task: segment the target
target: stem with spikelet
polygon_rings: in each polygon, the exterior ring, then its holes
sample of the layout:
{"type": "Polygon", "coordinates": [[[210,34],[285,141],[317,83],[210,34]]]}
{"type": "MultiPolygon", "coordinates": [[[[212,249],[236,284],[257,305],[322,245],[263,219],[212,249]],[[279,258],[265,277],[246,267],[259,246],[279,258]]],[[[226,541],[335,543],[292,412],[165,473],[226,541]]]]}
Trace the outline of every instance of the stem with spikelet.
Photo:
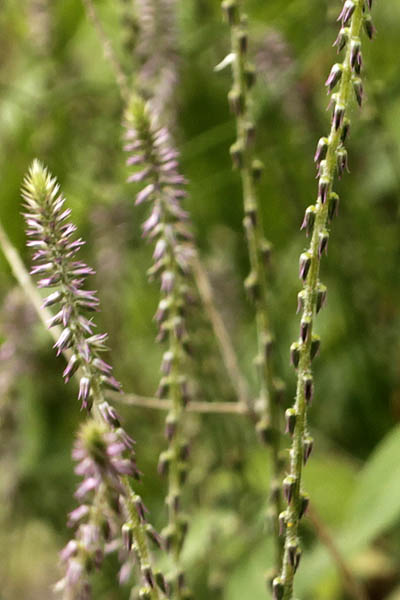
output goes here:
{"type": "Polygon", "coordinates": [[[248,42],[246,18],[241,12],[239,0],[225,0],[222,5],[231,33],[231,52],[216,70],[230,63],[232,67],[233,79],[233,86],[228,96],[231,109],[236,118],[237,140],[231,147],[231,154],[234,166],[240,170],[245,217],[244,222],[251,271],[245,282],[246,289],[255,306],[258,346],[256,363],[259,370],[260,390],[256,408],[258,415],[257,428],[261,438],[271,448],[272,460],[272,474],[270,488],[270,506],[269,510],[272,526],[275,549],[275,568],[279,569],[283,549],[279,531],[278,516],[281,511],[282,500],[280,491],[281,463],[279,456],[280,448],[280,422],[279,391],[274,381],[271,357],[274,341],[270,326],[266,269],[271,248],[263,233],[257,188],[257,183],[262,173],[262,164],[254,157],[255,126],[251,113],[251,88],[255,80],[254,69],[248,58],[248,42]]]}
{"type": "Polygon", "coordinates": [[[349,110],[351,103],[352,87],[358,104],[362,104],[363,92],[361,78],[362,60],[360,35],[362,26],[371,39],[374,31],[369,12],[372,0],[346,0],[339,18],[342,26],[335,44],[339,51],[346,48],[345,57],[342,63],[334,65],[326,82],[330,93],[339,82],[338,92],[332,95],[333,111],[331,129],[328,137],[319,139],[315,157],[318,168],[318,195],[316,204],[307,208],[302,226],[311,237],[310,247],[300,255],[300,277],[304,286],[299,295],[299,308],[301,312],[300,333],[299,340],[291,345],[291,358],[297,373],[297,387],[294,407],[288,410],[287,415],[293,440],[290,452],[290,471],[283,483],[283,490],[288,506],[280,516],[281,526],[285,536],[285,547],[281,573],[273,582],[274,600],[291,600],[293,596],[293,579],[300,560],[299,523],[308,505],[308,497],[302,490],[302,468],[308,459],[312,449],[313,441],[308,432],[307,409],[313,398],[313,380],[311,363],[319,348],[320,340],[313,332],[314,318],[324,304],[326,297],[326,288],[319,280],[320,263],[322,255],[327,249],[331,222],[337,211],[339,198],[332,190],[335,173],[341,176],[347,165],[347,153],[344,145],[349,129],[349,110]]]}
{"type": "Polygon", "coordinates": [[[193,253],[191,242],[192,236],[187,226],[188,216],[181,206],[180,201],[187,194],[182,187],[186,181],[177,171],[177,153],[171,146],[168,131],[158,126],[148,105],[139,97],[134,97],[126,112],[127,140],[126,150],[131,153],[127,163],[141,169],[130,176],[128,181],[146,184],[136,195],[136,205],[146,201],[151,204],[151,213],[143,226],[144,236],[155,242],[154,265],[149,271],[150,278],[158,277],[161,282],[161,298],[155,317],[159,327],[158,341],[166,341],[167,349],[163,356],[161,368],[163,374],[157,395],[170,402],[166,423],[167,450],[160,455],[159,473],[168,475],[168,525],[163,533],[174,562],[174,590],[177,598],[185,598],[188,593],[181,568],[180,555],[187,529],[187,520],[181,512],[181,494],[187,471],[187,459],[188,447],[183,431],[183,417],[188,398],[186,371],[186,357],[189,347],[185,321],[185,313],[189,298],[187,281],[190,276],[190,263],[193,253]]]}
{"type": "MultiPolygon", "coordinates": [[[[46,307],[58,305],[59,311],[50,321],[49,326],[62,325],[62,331],[55,345],[58,355],[68,348],[71,352],[71,357],[63,374],[66,382],[79,370],[80,375],[79,396],[83,407],[99,421],[103,423],[116,438],[114,446],[121,455],[118,462],[118,485],[120,489],[120,502],[126,513],[125,526],[131,531],[134,542],[130,548],[136,552],[143,581],[143,594],[154,600],[160,599],[160,593],[152,573],[150,553],[148,549],[147,537],[154,538],[146,523],[142,500],[131,490],[131,478],[140,479],[140,474],[135,463],[134,442],[122,427],[118,415],[105,399],[105,389],[120,390],[120,385],[111,375],[112,367],[99,357],[105,349],[106,334],[93,334],[94,323],[85,316],[85,312],[97,310],[99,302],[94,292],[82,289],[86,277],[94,271],[82,262],[74,259],[84,242],[80,239],[74,239],[76,227],[68,221],[71,210],[65,208],[65,199],[60,192],[58,183],[36,159],[23,183],[22,195],[25,202],[25,218],[27,226],[28,246],[34,249],[32,274],[42,276],[37,285],[41,288],[49,288],[53,290],[43,303],[46,307]]],[[[74,586],[74,572],[71,579],[74,586]]]]}

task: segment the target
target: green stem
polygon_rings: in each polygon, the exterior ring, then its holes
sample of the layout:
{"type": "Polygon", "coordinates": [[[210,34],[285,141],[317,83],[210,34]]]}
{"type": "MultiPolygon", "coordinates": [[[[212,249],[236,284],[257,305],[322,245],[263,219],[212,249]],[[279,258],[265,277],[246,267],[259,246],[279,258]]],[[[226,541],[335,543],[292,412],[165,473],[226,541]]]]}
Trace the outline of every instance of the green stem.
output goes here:
{"type": "Polygon", "coordinates": [[[298,342],[294,344],[297,357],[294,362],[298,362],[296,395],[293,414],[296,418],[290,455],[290,474],[284,481],[284,487],[288,501],[288,507],[284,514],[285,530],[285,547],[280,577],[274,580],[274,597],[280,600],[291,600],[293,596],[293,580],[300,556],[300,549],[298,537],[299,523],[307,501],[306,497],[301,491],[303,463],[307,460],[310,449],[306,444],[311,444],[307,429],[307,405],[311,395],[310,389],[312,385],[311,364],[317,338],[312,333],[314,318],[319,309],[318,304],[319,275],[321,258],[321,239],[326,235],[329,222],[330,201],[333,197],[332,186],[338,163],[338,152],[343,151],[343,134],[346,121],[343,115],[340,121],[334,118],[338,111],[348,112],[354,75],[351,63],[352,42],[358,42],[363,19],[363,10],[364,0],[353,0],[355,6],[348,32],[348,38],[345,58],[342,67],[339,90],[336,96],[336,101],[330,134],[327,140],[326,158],[321,163],[318,200],[315,206],[315,218],[310,247],[303,260],[308,261],[307,272],[303,277],[304,287],[301,297],[303,309],[301,319],[303,333],[298,342]]]}
{"type": "Polygon", "coordinates": [[[257,409],[259,416],[258,429],[271,448],[272,462],[272,475],[270,485],[270,510],[275,550],[275,566],[279,570],[283,548],[279,533],[278,517],[282,507],[282,500],[280,491],[281,463],[279,458],[280,446],[280,410],[276,398],[271,357],[271,348],[273,341],[270,324],[268,302],[268,289],[265,266],[269,245],[264,238],[254,170],[260,167],[254,157],[254,126],[251,115],[251,95],[249,89],[249,63],[247,57],[247,35],[244,15],[240,14],[239,5],[236,1],[223,4],[227,13],[231,31],[232,69],[234,85],[230,93],[230,99],[236,118],[237,141],[231,149],[234,160],[237,151],[236,161],[240,169],[245,218],[244,222],[251,272],[245,283],[249,293],[254,298],[256,322],[258,351],[256,361],[259,372],[260,388],[257,409]]]}

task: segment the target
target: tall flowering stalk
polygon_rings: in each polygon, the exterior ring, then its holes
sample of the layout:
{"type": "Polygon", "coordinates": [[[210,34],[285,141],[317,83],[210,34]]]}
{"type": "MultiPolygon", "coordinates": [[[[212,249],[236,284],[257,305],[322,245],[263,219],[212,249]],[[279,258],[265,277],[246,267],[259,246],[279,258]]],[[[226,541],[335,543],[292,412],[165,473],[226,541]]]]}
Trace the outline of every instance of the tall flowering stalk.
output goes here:
{"type": "Polygon", "coordinates": [[[360,76],[362,68],[361,31],[363,26],[368,37],[373,38],[374,29],[370,14],[372,0],[346,0],[338,19],[341,23],[341,28],[335,44],[339,51],[345,49],[344,61],[333,65],[326,83],[329,94],[338,86],[338,91],[331,95],[332,121],[329,136],[319,139],[315,156],[318,169],[318,194],[316,204],[307,208],[302,227],[311,238],[310,247],[300,255],[299,274],[304,286],[298,297],[298,309],[301,315],[299,340],[291,345],[291,358],[297,373],[297,384],[295,404],[287,413],[290,432],[293,438],[290,454],[290,472],[283,482],[283,490],[287,503],[287,508],[279,517],[284,534],[285,546],[281,574],[273,581],[273,593],[275,600],[290,600],[293,596],[293,579],[300,560],[299,522],[307,507],[308,497],[302,490],[302,468],[309,458],[313,444],[307,425],[307,410],[313,398],[313,379],[311,365],[320,345],[320,337],[313,333],[314,318],[324,304],[326,297],[326,288],[319,280],[320,263],[322,255],[327,249],[330,225],[337,212],[339,197],[333,190],[333,182],[336,173],[340,178],[347,166],[347,152],[344,145],[350,126],[349,115],[352,93],[361,107],[363,96],[363,86],[360,76]]]}
{"type": "Polygon", "coordinates": [[[250,273],[245,282],[246,289],[255,306],[258,347],[256,362],[259,372],[260,390],[256,408],[258,415],[257,428],[263,441],[270,446],[272,455],[272,473],[270,489],[270,512],[275,548],[275,567],[279,569],[282,553],[282,543],[279,534],[278,517],[281,511],[282,503],[280,488],[281,462],[279,457],[280,445],[280,423],[279,388],[274,380],[271,355],[273,350],[274,338],[271,331],[268,307],[268,292],[266,272],[271,248],[270,244],[264,237],[259,206],[257,183],[262,173],[262,165],[254,155],[255,127],[251,112],[251,89],[255,80],[254,68],[248,57],[248,40],[246,18],[242,13],[239,0],[224,0],[222,7],[231,31],[231,52],[217,68],[221,68],[230,63],[232,67],[233,86],[228,95],[231,109],[236,118],[237,140],[231,147],[231,154],[234,166],[240,170],[244,208],[244,225],[247,241],[250,266],[250,273]]]}
{"type": "Polygon", "coordinates": [[[184,598],[187,594],[180,562],[180,555],[187,529],[187,519],[181,512],[181,495],[187,472],[188,445],[184,435],[183,426],[184,409],[189,399],[186,362],[189,349],[185,320],[185,313],[189,298],[187,279],[190,275],[190,262],[193,252],[191,244],[192,236],[188,228],[188,214],[181,208],[181,199],[187,195],[184,189],[185,179],[178,171],[177,153],[171,146],[168,130],[159,127],[148,106],[140,97],[135,97],[126,111],[126,150],[131,154],[126,163],[136,168],[127,181],[140,183],[144,186],[136,195],[136,205],[148,202],[151,206],[151,213],[143,225],[143,235],[154,242],[153,265],[148,272],[151,279],[158,277],[161,283],[161,297],[155,317],[159,327],[158,341],[165,341],[167,345],[162,361],[161,370],[163,374],[158,391],[159,396],[170,401],[171,407],[167,415],[165,432],[169,448],[160,455],[159,472],[168,476],[168,493],[166,501],[168,508],[168,525],[164,532],[167,547],[171,552],[176,570],[174,590],[177,598],[184,598]]]}
{"type": "MultiPolygon", "coordinates": [[[[160,577],[156,580],[146,537],[158,539],[153,529],[147,524],[142,500],[131,489],[131,480],[141,478],[136,465],[132,438],[126,433],[114,408],[105,400],[105,389],[120,390],[120,385],[111,374],[112,368],[100,356],[105,349],[106,334],[93,334],[94,322],[86,316],[87,311],[97,311],[99,303],[94,291],[83,290],[86,277],[93,273],[92,269],[75,257],[84,242],[80,238],[74,239],[76,227],[68,221],[71,210],[65,207],[65,200],[56,181],[40,163],[35,159],[24,181],[22,191],[26,211],[24,215],[27,226],[28,246],[34,250],[32,274],[41,276],[37,286],[53,290],[44,302],[44,306],[58,306],[58,311],[50,321],[49,326],[62,325],[62,331],[55,345],[58,355],[69,350],[70,358],[63,374],[66,382],[76,373],[79,378],[79,399],[85,409],[104,425],[104,434],[107,438],[106,450],[102,460],[104,468],[89,465],[89,459],[83,462],[79,473],[86,477],[76,496],[80,498],[95,490],[93,502],[89,511],[89,529],[78,530],[77,545],[83,551],[71,552],[71,545],[64,550],[62,557],[68,564],[66,576],[60,586],[66,599],[86,597],[89,592],[87,576],[92,567],[99,563],[99,537],[93,528],[93,521],[98,512],[98,504],[104,503],[100,488],[104,484],[108,497],[108,505],[113,507],[114,515],[123,510],[122,529],[128,531],[132,539],[128,549],[134,551],[137,556],[143,583],[141,594],[144,598],[159,599],[165,585],[160,577]],[[109,466],[104,462],[107,455],[109,466]],[[114,496],[109,492],[112,487],[114,496]]],[[[80,517],[86,516],[86,508],[79,513],[80,517]]],[[[116,525],[109,519],[110,531],[116,525]]],[[[75,449],[75,458],[83,453],[75,449]]]]}

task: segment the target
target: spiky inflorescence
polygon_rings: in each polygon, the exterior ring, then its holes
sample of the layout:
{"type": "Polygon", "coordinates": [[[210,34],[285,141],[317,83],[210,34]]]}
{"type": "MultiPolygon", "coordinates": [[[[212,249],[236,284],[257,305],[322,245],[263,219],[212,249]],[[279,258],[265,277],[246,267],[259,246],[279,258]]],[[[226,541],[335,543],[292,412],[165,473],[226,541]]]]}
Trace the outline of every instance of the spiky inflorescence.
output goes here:
{"type": "MultiPolygon", "coordinates": [[[[50,326],[63,325],[62,333],[55,345],[58,354],[68,351],[71,356],[63,375],[67,382],[76,372],[79,377],[79,398],[82,402],[82,406],[107,428],[109,441],[114,435],[113,451],[117,454],[110,461],[108,470],[96,468],[96,477],[91,474],[80,489],[90,491],[90,486],[99,480],[100,475],[108,475],[104,484],[108,489],[113,483],[115,496],[126,514],[124,529],[129,528],[134,541],[132,548],[136,552],[144,586],[142,593],[153,600],[158,600],[160,592],[152,573],[151,560],[146,537],[154,538],[152,530],[145,520],[140,498],[132,492],[130,477],[139,479],[140,475],[134,459],[133,440],[122,427],[117,413],[105,398],[105,389],[110,388],[118,391],[121,387],[111,374],[111,367],[98,356],[105,348],[106,334],[93,335],[93,322],[84,316],[83,311],[96,311],[99,303],[94,292],[82,290],[86,276],[94,272],[83,263],[74,259],[83,243],[81,239],[72,239],[77,227],[67,222],[71,209],[64,209],[65,199],[61,194],[57,182],[36,159],[24,181],[22,193],[25,202],[28,244],[35,252],[33,259],[35,263],[31,273],[45,276],[38,282],[39,287],[50,287],[55,289],[44,301],[45,306],[59,305],[59,312],[51,319],[50,326]]],[[[79,569],[74,561],[71,574],[68,566],[67,581],[70,576],[74,586],[79,569]]],[[[82,594],[89,593],[85,583],[82,587],[82,594]]],[[[97,546],[93,543],[93,549],[97,554],[97,546]]]]}
{"type": "Polygon", "coordinates": [[[353,88],[358,105],[362,103],[363,89],[360,77],[362,62],[360,33],[363,26],[369,38],[373,37],[374,30],[370,14],[372,0],[346,0],[338,19],[341,23],[341,29],[335,44],[339,51],[346,49],[344,61],[334,65],[326,82],[330,93],[339,82],[339,92],[332,94],[331,103],[333,107],[331,129],[328,137],[319,139],[315,156],[318,167],[318,195],[316,204],[307,208],[302,226],[311,237],[310,247],[300,255],[300,278],[303,282],[304,288],[299,294],[298,308],[301,313],[300,334],[298,341],[293,343],[291,349],[292,362],[297,370],[297,387],[294,408],[287,410],[287,429],[293,438],[290,454],[290,471],[283,483],[283,489],[288,505],[280,519],[285,538],[285,548],[281,574],[273,581],[273,593],[275,600],[291,600],[293,593],[293,579],[301,557],[299,537],[299,522],[307,507],[308,497],[302,490],[302,468],[310,456],[313,441],[308,431],[307,418],[307,408],[312,401],[313,393],[312,359],[318,351],[320,342],[319,337],[313,333],[314,318],[324,304],[326,297],[326,288],[319,280],[320,260],[327,247],[331,222],[337,211],[339,198],[332,188],[335,174],[341,176],[347,165],[347,153],[344,145],[349,129],[349,110],[353,88]]]}
{"type": "Polygon", "coordinates": [[[227,64],[232,64],[233,86],[228,96],[231,109],[236,118],[237,140],[231,147],[231,154],[234,166],[240,170],[242,182],[242,191],[245,217],[244,222],[251,271],[245,282],[246,289],[255,306],[258,350],[256,361],[259,372],[260,389],[256,409],[258,417],[257,428],[261,438],[271,449],[273,470],[270,487],[270,504],[269,508],[275,548],[275,573],[279,567],[282,554],[282,544],[279,534],[278,517],[281,511],[282,503],[280,489],[281,470],[280,449],[280,408],[281,386],[273,375],[272,358],[274,339],[271,329],[269,314],[267,280],[266,274],[271,248],[264,236],[261,218],[257,184],[262,172],[262,164],[254,156],[255,126],[251,112],[251,89],[255,80],[254,68],[248,57],[247,18],[242,13],[239,0],[226,0],[221,4],[231,31],[231,52],[216,69],[222,68],[227,64]]]}
{"type": "Polygon", "coordinates": [[[63,374],[66,382],[80,369],[79,399],[82,403],[82,407],[90,412],[93,402],[102,387],[106,387],[119,391],[120,385],[111,374],[113,368],[100,358],[100,354],[106,350],[106,334],[93,334],[94,324],[84,313],[97,311],[99,302],[94,291],[83,290],[86,277],[95,272],[84,263],[75,259],[76,254],[84,243],[81,238],[73,239],[77,228],[68,221],[71,211],[65,208],[65,199],[60,192],[57,182],[39,162],[35,160],[23,184],[22,194],[26,211],[24,215],[27,226],[28,246],[34,250],[32,275],[38,275],[42,277],[37,284],[39,288],[49,288],[53,290],[44,302],[44,306],[58,306],[58,313],[50,320],[49,327],[59,325],[63,327],[61,335],[55,345],[57,356],[71,348],[72,354],[63,374]]]}
{"type": "MultiPolygon", "coordinates": [[[[187,226],[188,214],[181,208],[181,200],[186,194],[183,188],[185,178],[178,173],[177,152],[171,148],[167,129],[158,127],[156,120],[152,118],[149,107],[139,98],[133,98],[126,114],[126,137],[128,142],[125,148],[131,155],[127,162],[139,169],[127,181],[145,184],[136,196],[136,205],[146,201],[151,205],[151,213],[143,225],[143,235],[155,243],[154,264],[149,271],[150,278],[159,277],[161,282],[161,299],[155,317],[159,327],[158,341],[166,341],[168,347],[163,356],[161,369],[163,374],[158,392],[159,396],[170,401],[171,407],[166,419],[166,435],[169,447],[160,457],[159,469],[162,474],[168,473],[168,495],[169,523],[164,536],[174,559],[175,566],[179,569],[179,558],[187,527],[187,520],[181,513],[181,492],[187,470],[187,443],[182,432],[182,417],[188,398],[186,371],[186,355],[189,349],[185,321],[185,311],[189,296],[187,280],[190,274],[190,261],[193,251],[191,244],[192,236],[187,226]]],[[[176,597],[182,597],[186,594],[182,589],[183,577],[177,574],[176,597]]]]}
{"type": "Polygon", "coordinates": [[[138,83],[144,95],[149,98],[153,109],[158,115],[170,113],[178,79],[178,66],[176,22],[177,0],[136,0],[136,16],[138,28],[138,40],[136,48],[136,52],[141,62],[141,66],[138,73],[138,83]]]}

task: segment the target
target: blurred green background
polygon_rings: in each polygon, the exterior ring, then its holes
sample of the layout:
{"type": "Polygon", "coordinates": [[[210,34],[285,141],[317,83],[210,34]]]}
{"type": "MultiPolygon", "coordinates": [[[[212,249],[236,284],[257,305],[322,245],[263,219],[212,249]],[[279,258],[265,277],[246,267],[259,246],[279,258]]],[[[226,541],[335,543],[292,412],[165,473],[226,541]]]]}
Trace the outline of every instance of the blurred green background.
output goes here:
{"type": "MultiPolygon", "coordinates": [[[[328,258],[323,261],[321,279],[328,287],[328,304],[318,319],[317,330],[322,339],[322,351],[315,364],[317,394],[309,417],[317,448],[305,471],[305,486],[324,525],[331,531],[344,557],[373,600],[400,598],[400,347],[399,207],[400,189],[400,83],[398,57],[400,2],[376,2],[373,12],[377,33],[375,41],[364,40],[366,101],[361,112],[354,106],[349,144],[350,172],[335,186],[341,197],[340,216],[334,223],[328,258]]],[[[152,254],[141,238],[140,225],[147,209],[133,209],[134,190],[127,184],[121,122],[123,108],[113,74],[79,0],[1,0],[0,5],[0,219],[28,266],[18,189],[32,158],[39,157],[60,180],[86,245],[83,257],[98,270],[94,281],[103,305],[98,324],[109,332],[116,375],[126,390],[152,397],[158,384],[161,349],[154,342],[157,287],[145,281],[152,254]]],[[[57,553],[70,534],[65,525],[67,511],[73,508],[74,479],[70,455],[74,434],[81,417],[73,383],[65,387],[61,379],[62,359],[55,359],[49,337],[22,296],[1,254],[0,276],[0,596],[1,600],[30,600],[52,598],[51,586],[60,575],[57,553]]],[[[271,302],[277,340],[278,369],[287,383],[287,404],[294,395],[295,375],[289,364],[288,348],[297,335],[296,308],[298,257],[307,242],[299,228],[305,207],[314,201],[316,188],[312,158],[317,140],[329,130],[324,82],[337,55],[333,48],[341,2],[324,0],[248,0],[252,51],[259,74],[255,95],[259,154],[266,166],[261,188],[266,233],[275,247],[271,280],[271,302]]],[[[226,95],[231,83],[228,70],[215,74],[212,69],[229,51],[228,32],[217,0],[178,0],[178,75],[174,132],[182,158],[182,170],[190,181],[188,202],[201,256],[209,271],[217,299],[252,390],[257,393],[254,372],[255,336],[253,316],[241,286],[248,269],[242,219],[240,184],[237,173],[232,173],[228,149],[234,138],[234,124],[227,108],[226,95]]],[[[187,420],[193,446],[186,503],[192,524],[183,555],[196,598],[261,600],[269,594],[264,581],[271,554],[265,518],[269,466],[265,450],[259,445],[250,422],[240,416],[192,416],[187,420]]],[[[147,409],[122,407],[127,427],[137,440],[138,462],[145,475],[140,491],[158,528],[165,524],[164,485],[156,473],[157,456],[164,447],[163,414],[147,409]]],[[[296,596],[304,600],[347,600],[345,587],[311,520],[306,518],[302,530],[306,551],[297,578],[296,596]]],[[[193,315],[196,383],[199,397],[213,402],[235,399],[202,309],[193,315]]],[[[126,19],[130,2],[96,1],[105,28],[127,73],[135,68],[126,19]]],[[[115,586],[116,563],[111,558],[95,585],[95,599],[126,599],[129,591],[115,586]]]]}

